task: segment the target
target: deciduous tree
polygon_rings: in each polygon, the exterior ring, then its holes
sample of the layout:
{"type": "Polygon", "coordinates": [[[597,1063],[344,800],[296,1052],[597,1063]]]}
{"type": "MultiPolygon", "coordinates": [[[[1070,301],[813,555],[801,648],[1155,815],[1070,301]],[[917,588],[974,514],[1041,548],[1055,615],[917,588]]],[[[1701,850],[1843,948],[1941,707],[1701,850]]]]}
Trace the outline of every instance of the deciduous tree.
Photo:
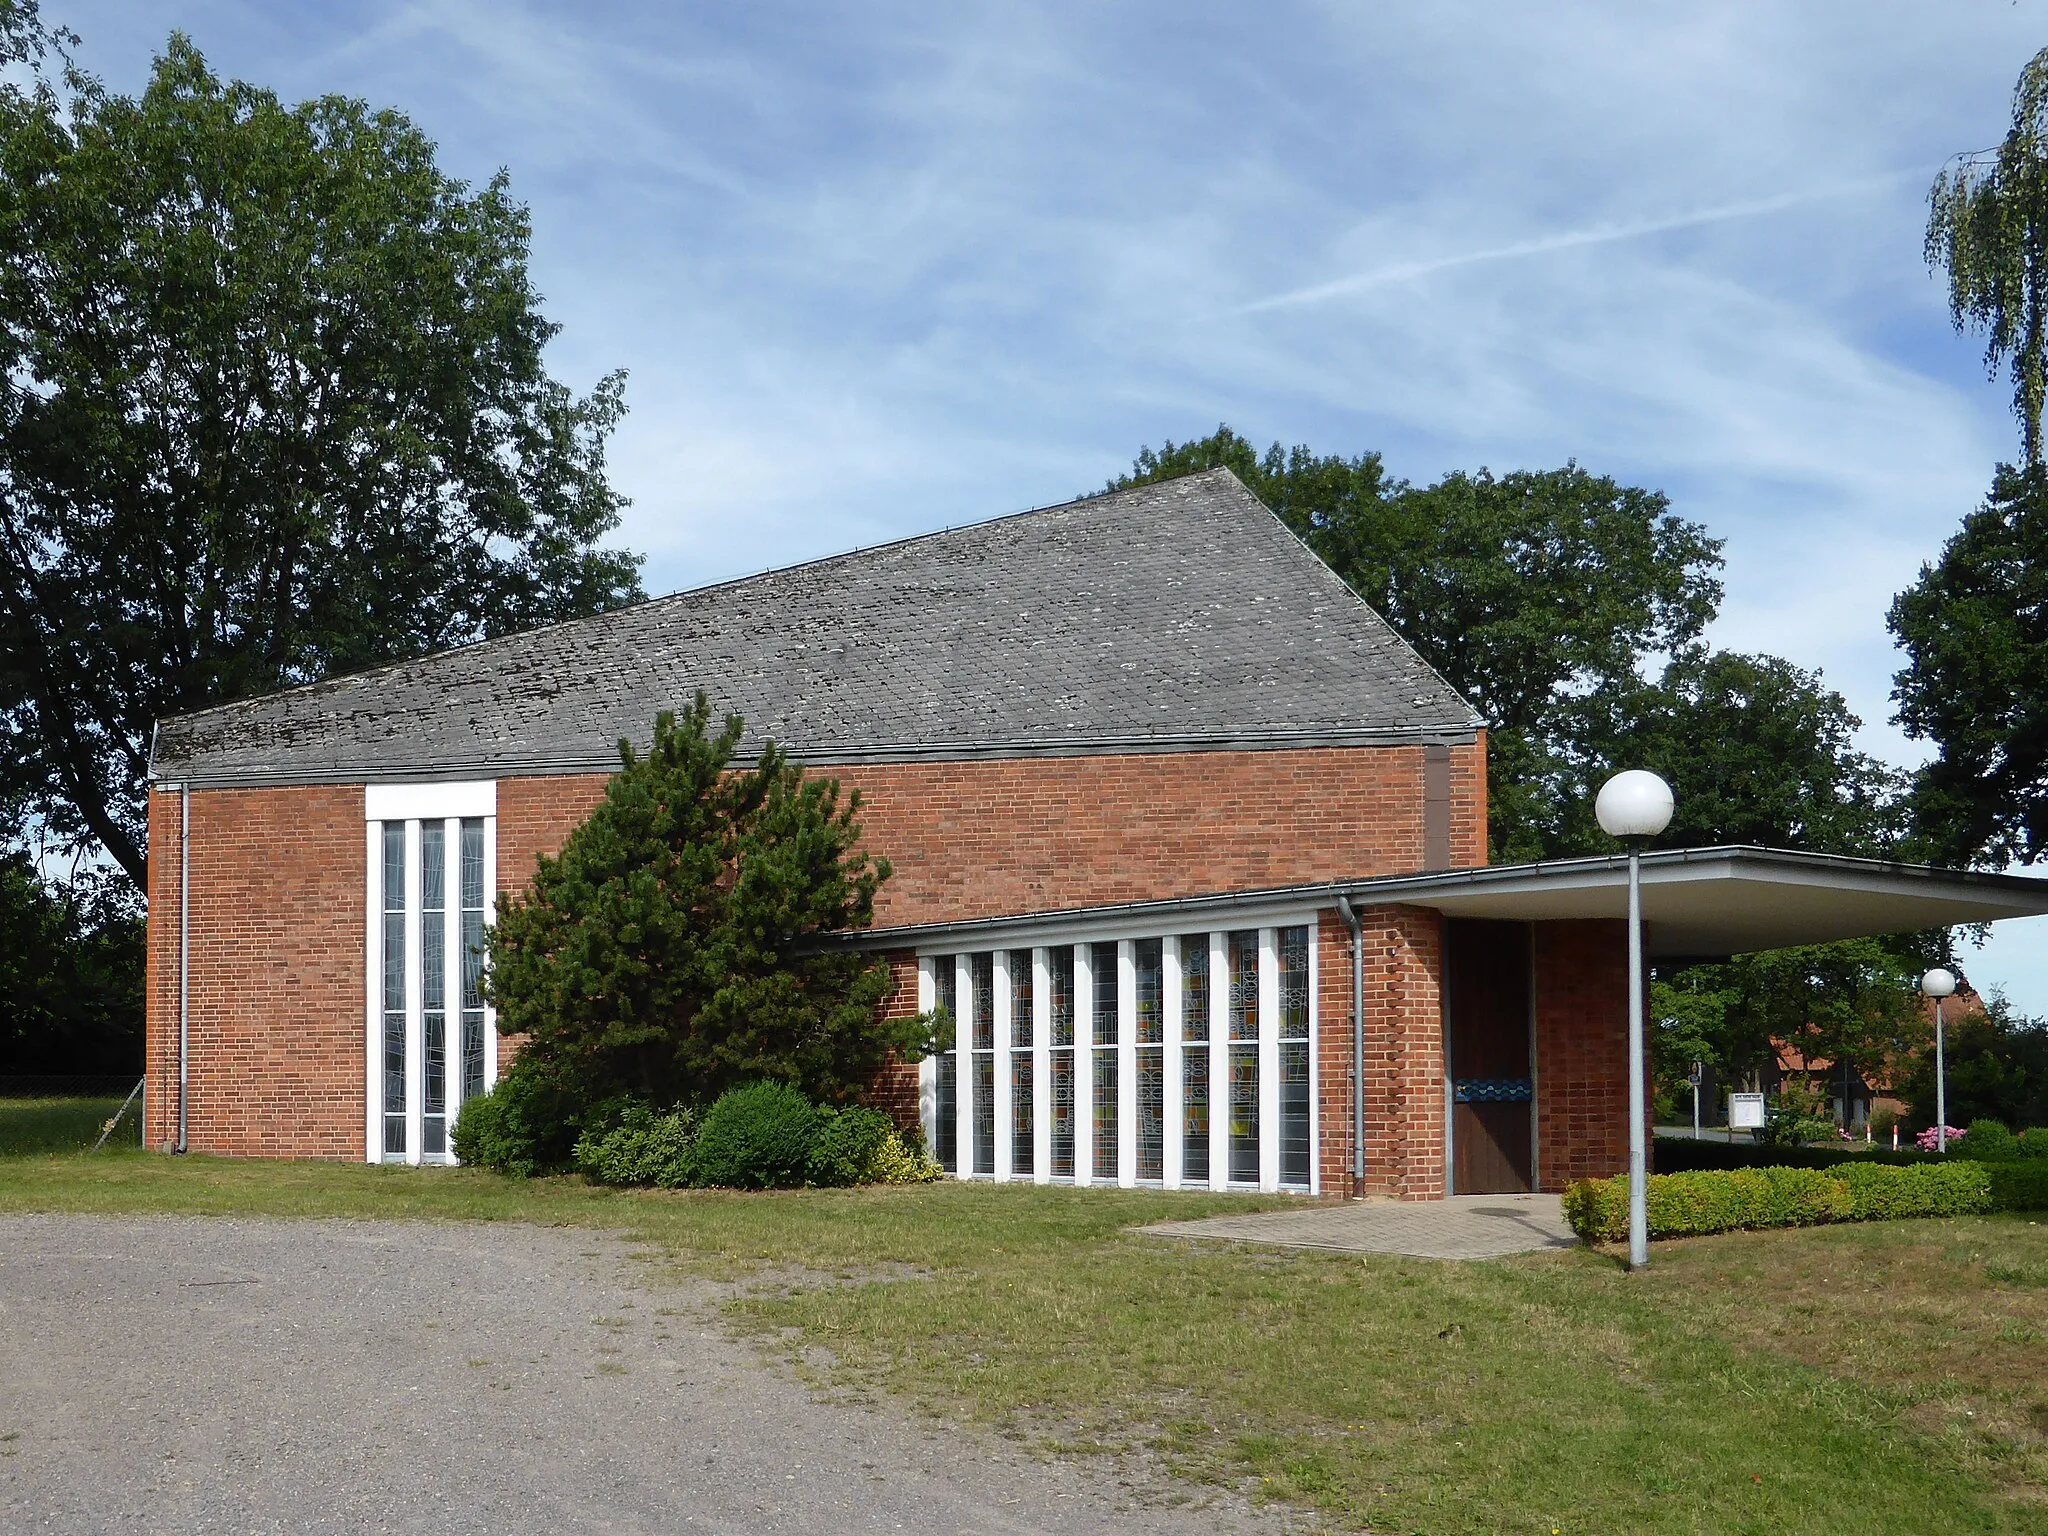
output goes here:
{"type": "Polygon", "coordinates": [[[1892,605],[1888,622],[1909,660],[1894,680],[1899,721],[1912,736],[1936,743],[1939,755],[1922,770],[1914,787],[1913,816],[1920,841],[1932,857],[1956,864],[2036,859],[2048,846],[2048,468],[1999,468],[1990,496],[1892,605]]]}
{"type": "Polygon", "coordinates": [[[1569,766],[1567,731],[1577,702],[1601,689],[1634,688],[1640,658],[1692,645],[1719,603],[1720,542],[1670,511],[1662,494],[1629,487],[1571,464],[1549,471],[1454,473],[1422,488],[1389,478],[1377,453],[1348,458],[1274,444],[1263,456],[1226,425],[1207,438],[1140,451],[1131,473],[1110,483],[1113,489],[1224,465],[1232,469],[1489,720],[1491,839],[1496,857],[1513,859],[1560,851],[1558,809],[1545,792],[1569,766]]]}
{"type": "Polygon", "coordinates": [[[597,547],[623,506],[604,476],[604,443],[624,408],[617,374],[580,397],[547,373],[542,353],[553,333],[528,275],[529,219],[502,174],[474,188],[442,172],[428,139],[401,114],[335,95],[288,106],[259,86],[218,79],[188,40],[174,34],[139,97],[120,96],[73,68],[50,76],[31,9],[15,0],[0,15],[36,77],[0,87],[0,809],[109,854],[140,887],[146,874],[140,797],[152,723],[159,717],[617,605],[638,594],[635,559],[597,547]]]}
{"type": "Polygon", "coordinates": [[[2025,465],[2039,466],[2043,457],[2041,413],[2048,394],[2048,48],[2026,64],[2015,86],[2009,132],[1996,148],[1959,156],[1941,171],[1931,189],[1925,252],[1930,265],[1946,269],[1952,318],[1958,329],[1975,328],[1986,333],[1986,368],[1994,377],[2003,365],[2014,383],[2013,411],[2021,424],[2025,465]]]}

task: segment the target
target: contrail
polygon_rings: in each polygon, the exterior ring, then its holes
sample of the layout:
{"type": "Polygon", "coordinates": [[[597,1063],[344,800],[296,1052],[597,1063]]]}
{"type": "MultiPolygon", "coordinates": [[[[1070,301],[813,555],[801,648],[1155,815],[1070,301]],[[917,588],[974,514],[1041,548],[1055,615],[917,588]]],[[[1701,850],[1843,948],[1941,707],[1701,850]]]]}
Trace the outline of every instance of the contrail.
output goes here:
{"type": "Polygon", "coordinates": [[[1247,303],[1227,312],[1243,314],[1304,305],[1465,266],[1646,237],[1651,235],[1768,214],[1806,203],[1871,190],[1922,172],[1915,170],[1864,178],[1833,187],[1789,193],[1635,223],[1601,225],[1469,252],[1418,261],[1393,264],[1247,303]]]}

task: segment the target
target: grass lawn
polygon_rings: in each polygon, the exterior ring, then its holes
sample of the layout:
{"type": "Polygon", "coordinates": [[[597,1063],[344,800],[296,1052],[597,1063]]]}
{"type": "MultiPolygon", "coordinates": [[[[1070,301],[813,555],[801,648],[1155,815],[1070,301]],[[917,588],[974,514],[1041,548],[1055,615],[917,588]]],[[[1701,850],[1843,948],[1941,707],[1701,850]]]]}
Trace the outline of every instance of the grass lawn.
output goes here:
{"type": "MultiPolygon", "coordinates": [[[[0,1097],[0,1157],[70,1152],[90,1149],[100,1136],[107,1120],[113,1117],[123,1104],[123,1096],[106,1097],[56,1097],[14,1098],[0,1097]]],[[[140,1128],[134,1105],[109,1140],[108,1145],[140,1146],[140,1128]]]]}
{"type": "Polygon", "coordinates": [[[2016,1217],[1733,1235],[1657,1245],[1650,1273],[1630,1278],[1607,1256],[1577,1251],[1475,1265],[1222,1248],[1133,1237],[1130,1224],[1258,1203],[1237,1197],[959,1185],[747,1196],[606,1192],[561,1179],[520,1184],[473,1172],[174,1159],[132,1153],[0,1161],[0,1210],[130,1211],[524,1220],[620,1228],[645,1241],[655,1262],[697,1274],[811,1276],[743,1293],[730,1318],[845,1392],[894,1394],[924,1410],[1079,1455],[1142,1448],[1190,1479],[1234,1481],[1322,1513],[1330,1526],[1392,1533],[2048,1532],[2048,1229],[2016,1217]]]}

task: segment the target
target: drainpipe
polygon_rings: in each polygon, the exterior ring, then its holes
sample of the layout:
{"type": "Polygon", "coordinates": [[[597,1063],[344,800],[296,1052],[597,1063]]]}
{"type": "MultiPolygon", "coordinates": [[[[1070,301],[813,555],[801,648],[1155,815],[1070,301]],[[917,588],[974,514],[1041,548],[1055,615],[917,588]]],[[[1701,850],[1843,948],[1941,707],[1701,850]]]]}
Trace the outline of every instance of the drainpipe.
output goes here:
{"type": "Polygon", "coordinates": [[[178,1121],[176,1152],[183,1155],[188,1150],[189,981],[189,830],[190,796],[189,784],[180,784],[180,920],[178,974],[178,1121]]]}
{"type": "Polygon", "coordinates": [[[1340,892],[1337,897],[1337,909],[1351,934],[1352,980],[1352,1034],[1353,1102],[1352,1197],[1362,1197],[1365,1174],[1363,1051],[1363,985],[1362,925],[1347,896],[1340,892]]]}

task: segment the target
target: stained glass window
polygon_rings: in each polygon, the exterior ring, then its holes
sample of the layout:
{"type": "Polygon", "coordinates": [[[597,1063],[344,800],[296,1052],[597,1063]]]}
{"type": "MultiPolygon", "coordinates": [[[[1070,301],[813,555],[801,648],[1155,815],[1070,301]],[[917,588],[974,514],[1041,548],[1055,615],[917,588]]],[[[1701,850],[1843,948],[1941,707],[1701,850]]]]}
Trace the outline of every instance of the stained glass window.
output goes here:
{"type": "Polygon", "coordinates": [[[1182,1034],[1184,1040],[1206,1042],[1210,1036],[1210,943],[1208,934],[1183,935],[1178,941],[1182,984],[1182,1034]]]}
{"type": "Polygon", "coordinates": [[[1011,1001],[1011,1039],[1010,1088],[1012,1099],[1012,1174],[1016,1177],[1030,1177],[1034,1171],[1035,1144],[1034,1129],[1034,1065],[1031,1050],[1034,1033],[1033,955],[1029,949],[1012,951],[1008,959],[1011,1001]]]}
{"type": "Polygon", "coordinates": [[[1279,983],[1278,1051],[1279,1087],[1279,1182],[1284,1186],[1302,1188],[1310,1186],[1311,1140],[1309,1036],[1309,943],[1307,926],[1280,928],[1278,935],[1279,983]]]}
{"type": "Polygon", "coordinates": [[[469,818],[460,822],[460,893],[462,1076],[461,1094],[465,1100],[485,1092],[486,1039],[483,983],[486,958],[484,933],[486,902],[485,884],[484,825],[480,818],[469,818]]]}
{"type": "Polygon", "coordinates": [[[1156,938],[1137,941],[1134,946],[1135,982],[1136,1040],[1140,1046],[1158,1044],[1163,1040],[1163,941],[1156,938]]]}
{"type": "Polygon", "coordinates": [[[1178,939],[1181,979],[1183,1056],[1181,1101],[1182,1177],[1189,1184],[1206,1184],[1210,1177],[1210,972],[1210,937],[1206,934],[1183,935],[1178,939]]]}
{"type": "Polygon", "coordinates": [[[1164,1072],[1163,1045],[1138,1046],[1135,1054],[1136,1146],[1137,1166],[1135,1176],[1138,1180],[1157,1181],[1164,1178],[1164,1072]]]}
{"type": "Polygon", "coordinates": [[[1053,1047],[1072,1046],[1075,1042],[1075,956],[1071,946],[1063,946],[1049,951],[1050,1009],[1050,1042],[1053,1047]]]}
{"type": "Polygon", "coordinates": [[[993,1049],[994,1042],[994,974],[992,953],[981,953],[970,956],[970,977],[973,990],[973,1048],[977,1050],[993,1049]]]}
{"type": "Polygon", "coordinates": [[[1093,1067],[1092,1078],[1092,1174],[1095,1179],[1112,1180],[1118,1178],[1118,1057],[1119,969],[1116,943],[1098,943],[1091,946],[1093,1067]]]}
{"type": "MultiPolygon", "coordinates": [[[[935,1058],[935,1154],[942,1167],[949,1173],[958,1173],[958,1123],[957,1119],[958,1053],[957,1043],[935,1058]]],[[[957,1033],[958,1021],[956,958],[949,955],[933,960],[934,1007],[945,1011],[957,1033]]]]}
{"type": "Polygon", "coordinates": [[[1259,938],[1257,930],[1231,931],[1227,939],[1229,1044],[1228,1053],[1229,1179],[1236,1183],[1256,1183],[1259,1177],[1259,1066],[1257,1042],[1260,1031],[1258,970],[1259,938]]]}
{"type": "Polygon", "coordinates": [[[380,1116],[382,1157],[391,1161],[444,1162],[452,1156],[452,1135],[462,1104],[485,1093],[491,1058],[484,962],[489,817],[371,819],[369,827],[378,888],[372,904],[379,977],[370,1025],[373,1051],[381,1060],[380,1082],[372,1085],[370,1108],[380,1116]]]}
{"type": "Polygon", "coordinates": [[[1258,985],[1259,937],[1257,930],[1232,931],[1228,936],[1229,988],[1228,1004],[1229,1035],[1232,1040],[1257,1041],[1260,1031],[1258,985]]]}
{"type": "Polygon", "coordinates": [[[994,1106],[995,1074],[993,1052],[977,1051],[973,1055],[973,1120],[974,1172],[979,1175],[992,1175],[994,1171],[994,1106]]]}
{"type": "Polygon", "coordinates": [[[995,996],[993,954],[986,952],[969,956],[970,983],[973,991],[973,1054],[972,1085],[973,1171],[981,1176],[994,1174],[995,1125],[994,1000],[995,996]]]}
{"type": "Polygon", "coordinates": [[[384,1118],[383,1154],[386,1159],[403,1160],[407,1151],[407,1012],[405,961],[405,824],[385,823],[382,830],[382,911],[383,1077],[382,1107],[384,1118]]]}
{"type": "Polygon", "coordinates": [[[1256,1183],[1259,1176],[1259,1141],[1258,1064],[1257,1047],[1233,1044],[1229,1049],[1229,1177],[1233,1183],[1256,1183]]]}
{"type": "Polygon", "coordinates": [[[1114,1046],[1118,1039],[1118,1013],[1119,979],[1117,948],[1115,943],[1099,943],[1091,946],[1093,1043],[1098,1046],[1114,1046]]]}
{"type": "Polygon", "coordinates": [[[422,1157],[440,1158],[447,1154],[447,986],[446,823],[429,821],[421,827],[421,897],[419,919],[422,1010],[422,1157]]]}
{"type": "Polygon", "coordinates": [[[1071,946],[1059,946],[1048,951],[1049,1009],[1049,1132],[1050,1176],[1070,1180],[1075,1173],[1077,1087],[1075,1073],[1075,953],[1071,946]]]}
{"type": "Polygon", "coordinates": [[[1210,1051],[1206,1048],[1188,1047],[1183,1058],[1182,1113],[1183,1126],[1182,1177],[1188,1184],[1206,1184],[1210,1177],[1210,1051]]]}

